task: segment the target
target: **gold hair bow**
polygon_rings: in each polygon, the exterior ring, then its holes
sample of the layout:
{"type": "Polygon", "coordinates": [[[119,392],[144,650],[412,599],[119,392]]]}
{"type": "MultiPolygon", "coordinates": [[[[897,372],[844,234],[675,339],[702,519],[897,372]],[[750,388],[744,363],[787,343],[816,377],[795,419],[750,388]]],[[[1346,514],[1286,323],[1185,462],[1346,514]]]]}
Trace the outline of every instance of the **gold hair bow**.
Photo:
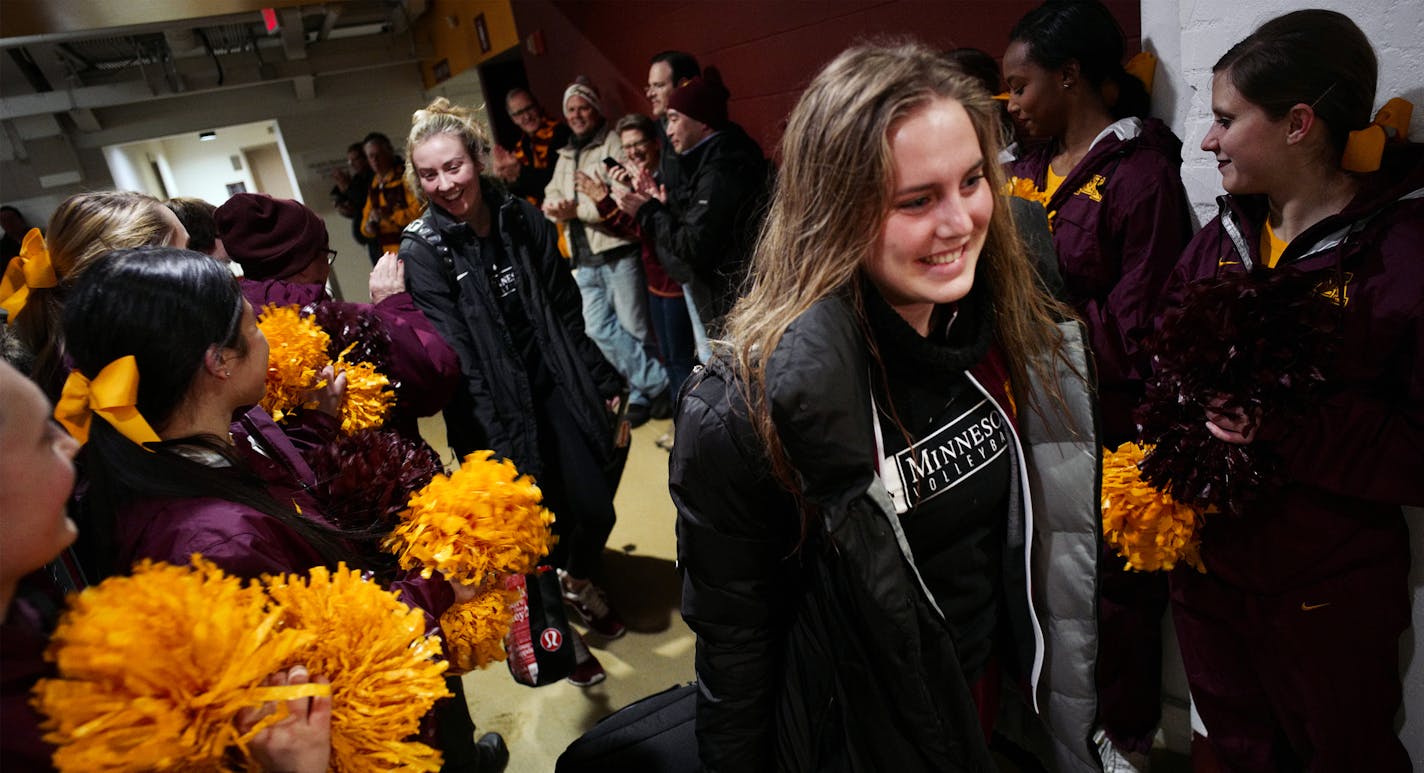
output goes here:
{"type": "Polygon", "coordinates": [[[1380,167],[1384,146],[1391,141],[1404,142],[1408,141],[1409,127],[1413,108],[1412,103],[1398,97],[1389,100],[1377,113],[1371,125],[1363,129],[1350,132],[1340,166],[1347,171],[1365,173],[1377,171],[1380,167]]]}
{"type": "Polygon", "coordinates": [[[92,381],[77,370],[71,371],[64,385],[61,396],[55,407],[54,417],[80,444],[87,442],[93,414],[98,414],[128,439],[141,446],[145,443],[161,440],[136,408],[139,375],[135,357],[129,354],[106,365],[92,381]]]}
{"type": "Polygon", "coordinates": [[[0,307],[8,311],[12,320],[27,302],[30,289],[49,288],[58,285],[58,280],[40,230],[33,227],[24,238],[19,255],[11,261],[0,281],[0,307]]]}
{"type": "Polygon", "coordinates": [[[1154,83],[1156,66],[1159,59],[1150,51],[1141,51],[1132,57],[1124,66],[1124,71],[1141,82],[1147,92],[1151,94],[1154,83]]]}

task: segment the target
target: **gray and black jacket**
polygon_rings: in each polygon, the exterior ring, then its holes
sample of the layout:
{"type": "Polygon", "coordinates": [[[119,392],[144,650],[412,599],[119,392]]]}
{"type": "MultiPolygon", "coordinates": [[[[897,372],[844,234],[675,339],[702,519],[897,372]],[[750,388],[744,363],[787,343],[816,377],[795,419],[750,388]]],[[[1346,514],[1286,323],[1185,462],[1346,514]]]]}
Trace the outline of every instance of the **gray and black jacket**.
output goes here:
{"type": "MultiPolygon", "coordinates": [[[[678,548],[684,618],[697,635],[696,666],[700,689],[696,734],[705,771],[993,771],[994,767],[951,636],[911,556],[903,530],[879,473],[866,336],[848,299],[826,298],[790,325],[767,366],[767,387],[778,435],[799,476],[808,525],[802,535],[798,504],[774,479],[749,419],[740,383],[726,362],[717,358],[690,379],[681,403],[676,444],[670,463],[670,490],[678,511],[678,548]]],[[[1009,399],[1007,374],[995,349],[967,374],[1013,426],[1013,482],[1008,502],[1003,579],[1013,654],[1007,658],[1004,683],[1031,685],[1032,695],[1006,704],[998,729],[1023,736],[1051,769],[1080,772],[1100,769],[1091,738],[1095,716],[1096,610],[1100,462],[1089,386],[1077,374],[1089,372],[1077,323],[1064,325],[1063,360],[1056,369],[1070,418],[1065,420],[1037,384],[1009,399]]]]}

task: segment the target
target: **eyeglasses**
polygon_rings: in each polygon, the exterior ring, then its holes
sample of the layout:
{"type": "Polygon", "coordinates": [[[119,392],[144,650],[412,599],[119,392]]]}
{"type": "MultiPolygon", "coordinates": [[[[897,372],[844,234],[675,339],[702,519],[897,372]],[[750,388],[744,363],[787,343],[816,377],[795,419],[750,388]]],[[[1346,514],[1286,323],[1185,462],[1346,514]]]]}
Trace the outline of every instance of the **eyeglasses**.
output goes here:
{"type": "Polygon", "coordinates": [[[337,255],[338,254],[336,250],[327,248],[329,249],[324,250],[327,257],[327,261],[328,265],[332,265],[337,255]]]}
{"type": "Polygon", "coordinates": [[[532,104],[516,111],[509,112],[512,119],[517,119],[529,114],[534,113],[537,109],[536,105],[532,104]]]}
{"type": "Polygon", "coordinates": [[[652,141],[644,137],[644,139],[634,142],[622,145],[623,152],[628,153],[647,146],[652,141]]]}

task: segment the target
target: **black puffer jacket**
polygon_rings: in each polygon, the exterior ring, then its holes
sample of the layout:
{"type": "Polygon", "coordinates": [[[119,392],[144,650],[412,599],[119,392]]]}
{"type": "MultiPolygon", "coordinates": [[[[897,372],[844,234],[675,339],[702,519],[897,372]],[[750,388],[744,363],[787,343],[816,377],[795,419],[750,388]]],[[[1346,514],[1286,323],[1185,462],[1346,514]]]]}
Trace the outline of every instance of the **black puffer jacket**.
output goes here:
{"type": "MultiPolygon", "coordinates": [[[[767,366],[767,386],[778,435],[801,478],[805,503],[812,515],[801,547],[797,505],[772,477],[736,378],[726,362],[716,359],[692,377],[683,394],[669,487],[678,511],[678,551],[683,580],[682,614],[697,636],[696,667],[701,689],[697,721],[699,753],[705,771],[994,771],[951,636],[922,583],[877,466],[866,340],[846,299],[824,299],[790,326],[767,366]]],[[[1005,590],[1023,681],[1033,685],[1042,722],[1028,718],[1043,755],[1059,770],[1094,771],[1099,763],[1090,743],[1095,704],[1097,506],[1097,443],[1086,385],[1059,372],[1073,422],[1051,421],[1028,411],[1016,413],[1003,391],[1007,378],[995,354],[970,371],[971,380],[1017,425],[1006,533],[1005,590]]],[[[1066,357],[1086,373],[1085,354],[1076,327],[1069,325],[1066,357]]]]}
{"type": "Polygon", "coordinates": [[[669,188],[667,206],[654,199],[641,206],[636,216],[644,233],[653,235],[659,259],[671,278],[689,287],[703,322],[713,329],[735,302],[764,213],[769,187],[770,167],[757,143],[734,123],[686,154],[675,158],[681,183],[669,188]]]}
{"type": "MultiPolygon", "coordinates": [[[[504,324],[473,234],[468,226],[432,204],[403,234],[399,256],[404,260],[407,287],[414,301],[459,356],[465,386],[445,412],[449,442],[460,455],[487,448],[513,461],[521,471],[538,477],[543,471],[539,451],[533,389],[524,365],[504,324]]],[[[565,260],[558,253],[555,229],[536,208],[481,179],[482,195],[494,215],[495,227],[517,276],[518,291],[542,356],[557,383],[558,393],[579,421],[579,426],[605,468],[614,461],[611,420],[603,401],[622,392],[623,380],[585,333],[580,294],[565,260]]]]}

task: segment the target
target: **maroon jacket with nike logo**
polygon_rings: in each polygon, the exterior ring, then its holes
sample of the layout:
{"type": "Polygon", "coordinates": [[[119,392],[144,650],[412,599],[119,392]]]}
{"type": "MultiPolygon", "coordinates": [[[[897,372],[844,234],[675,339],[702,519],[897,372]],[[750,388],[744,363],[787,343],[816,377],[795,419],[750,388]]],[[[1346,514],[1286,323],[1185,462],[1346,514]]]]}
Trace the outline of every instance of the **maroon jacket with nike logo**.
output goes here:
{"type": "MultiPolygon", "coordinates": [[[[1398,574],[1398,588],[1404,588],[1409,564],[1409,538],[1400,505],[1424,505],[1424,144],[1410,144],[1387,149],[1380,171],[1365,177],[1360,191],[1341,213],[1318,222],[1291,241],[1276,267],[1320,274],[1315,290],[1339,299],[1343,280],[1342,341],[1322,397],[1299,421],[1264,420],[1255,443],[1271,443],[1284,457],[1285,487],[1248,516],[1214,515],[1207,517],[1201,553],[1209,573],[1242,590],[1271,594],[1367,567],[1393,567],[1398,574]]],[[[1264,196],[1220,196],[1221,213],[1191,241],[1172,279],[1167,298],[1177,298],[1187,283],[1225,273],[1264,270],[1260,255],[1261,229],[1268,210],[1264,196]]]]}

